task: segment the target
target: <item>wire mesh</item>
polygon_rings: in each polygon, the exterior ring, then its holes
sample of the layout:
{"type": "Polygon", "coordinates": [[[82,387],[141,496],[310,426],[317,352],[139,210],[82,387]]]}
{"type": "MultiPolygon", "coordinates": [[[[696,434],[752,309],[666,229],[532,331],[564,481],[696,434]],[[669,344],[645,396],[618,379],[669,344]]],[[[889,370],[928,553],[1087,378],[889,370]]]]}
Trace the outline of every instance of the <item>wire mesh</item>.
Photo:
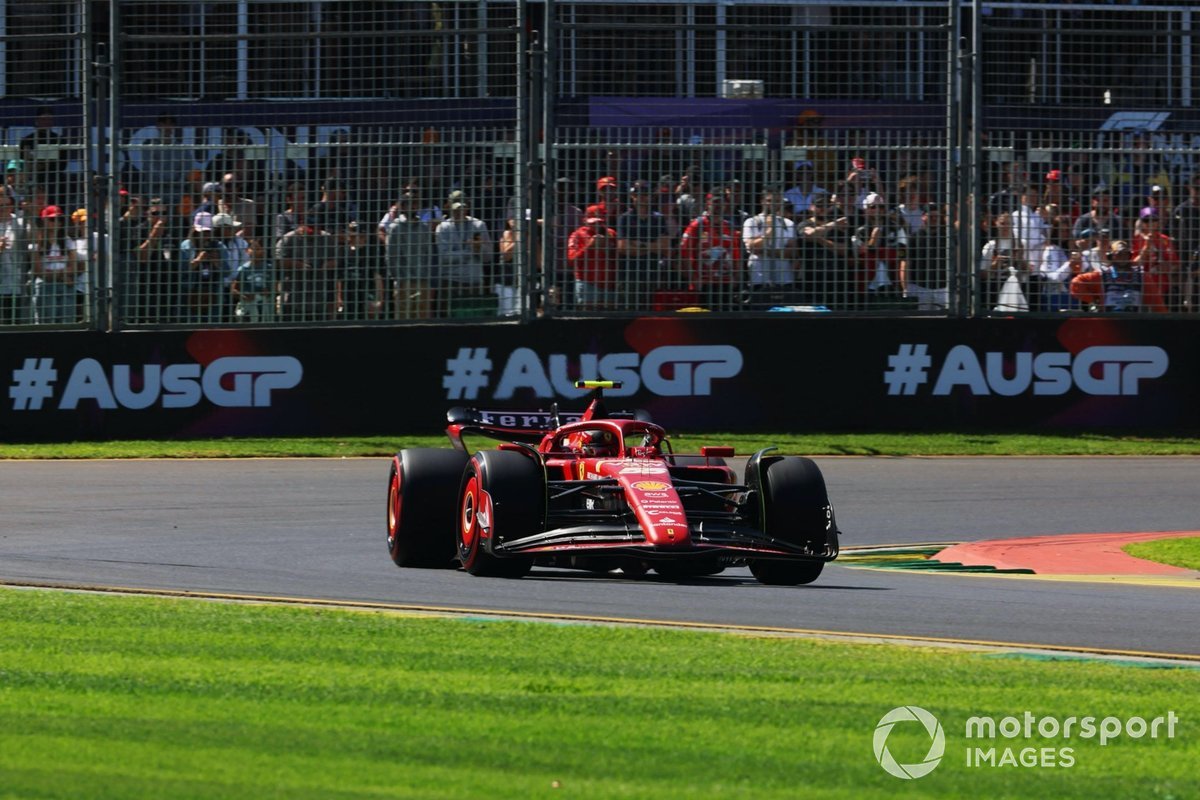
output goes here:
{"type": "Polygon", "coordinates": [[[119,326],[390,323],[564,314],[643,314],[699,308],[726,314],[805,312],[960,315],[1193,311],[1200,299],[1200,181],[1195,162],[1193,8],[1186,3],[950,2],[552,2],[485,0],[361,2],[0,0],[0,82],[6,190],[0,211],[0,325],[119,326]]]}

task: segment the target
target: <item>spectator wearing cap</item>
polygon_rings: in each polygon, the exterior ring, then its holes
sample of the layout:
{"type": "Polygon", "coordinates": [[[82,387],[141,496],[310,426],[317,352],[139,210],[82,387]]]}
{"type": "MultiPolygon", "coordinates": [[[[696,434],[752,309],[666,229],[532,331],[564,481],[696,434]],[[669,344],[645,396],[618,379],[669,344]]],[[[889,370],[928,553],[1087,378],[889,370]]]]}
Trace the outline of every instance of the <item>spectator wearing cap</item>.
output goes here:
{"type": "Polygon", "coordinates": [[[783,192],[783,199],[790,201],[795,209],[801,212],[807,211],[811,207],[814,197],[820,194],[828,194],[828,190],[817,184],[815,177],[815,165],[812,160],[804,159],[793,162],[793,181],[792,186],[783,192]]]}
{"type": "Polygon", "coordinates": [[[1073,223],[1078,217],[1082,210],[1077,199],[1071,191],[1061,169],[1050,169],[1044,176],[1041,198],[1041,205],[1057,206],[1061,213],[1067,214],[1073,223]]]}
{"type": "Polygon", "coordinates": [[[378,223],[376,234],[380,244],[386,246],[388,233],[393,222],[397,221],[402,213],[407,221],[412,223],[414,217],[428,229],[431,247],[434,228],[443,220],[442,208],[435,202],[427,203],[418,180],[409,180],[405,184],[398,200],[392,204],[378,223]]]}
{"type": "Polygon", "coordinates": [[[214,245],[221,256],[221,279],[222,283],[221,306],[222,321],[230,321],[232,306],[229,289],[243,265],[249,261],[249,242],[237,235],[241,226],[238,220],[228,213],[222,212],[213,216],[212,221],[214,245]]]}
{"type": "Polygon", "coordinates": [[[864,157],[856,156],[851,159],[851,164],[838,191],[845,201],[859,208],[865,208],[867,197],[871,194],[884,195],[883,184],[876,170],[868,165],[864,157]]]}
{"type": "Polygon", "coordinates": [[[90,274],[96,248],[89,248],[88,221],[88,213],[86,208],[78,208],[70,214],[67,232],[73,242],[78,268],[74,283],[76,295],[76,319],[87,320],[89,312],[88,299],[91,278],[90,274]]]}
{"type": "Polygon", "coordinates": [[[667,261],[671,248],[671,238],[666,218],[652,207],[655,192],[647,181],[637,180],[628,189],[629,209],[617,220],[616,231],[619,266],[618,282],[623,294],[617,301],[619,305],[636,309],[648,309],[654,291],[665,289],[674,283],[667,274],[667,261]]]}
{"type": "Polygon", "coordinates": [[[1174,235],[1171,229],[1171,218],[1170,213],[1172,208],[1166,187],[1159,184],[1152,184],[1149,189],[1145,199],[1143,210],[1147,207],[1152,208],[1157,212],[1158,216],[1159,231],[1165,233],[1174,235]]]}
{"type": "Polygon", "coordinates": [[[567,258],[574,274],[574,302],[577,309],[587,311],[602,311],[614,309],[617,303],[618,261],[617,232],[608,226],[604,217],[594,214],[586,217],[583,224],[571,234],[568,240],[567,258]]]}
{"type": "Polygon", "coordinates": [[[1073,278],[1070,284],[1071,295],[1086,309],[1094,311],[1117,312],[1162,312],[1167,310],[1164,300],[1164,294],[1161,277],[1156,275],[1145,275],[1139,266],[1133,264],[1130,245],[1125,240],[1115,240],[1110,243],[1108,263],[1099,270],[1083,273],[1073,278]]]}
{"type": "Polygon", "coordinates": [[[437,284],[438,288],[438,311],[441,315],[472,314],[480,305],[494,252],[494,242],[485,222],[470,215],[466,203],[460,200],[451,202],[448,216],[435,228],[435,241],[438,258],[437,284]]]}
{"type": "Polygon", "coordinates": [[[794,261],[796,254],[796,231],[794,222],[782,215],[782,196],[777,190],[767,189],[761,194],[761,212],[746,220],[742,227],[742,241],[748,254],[747,269],[752,305],[763,308],[796,303],[794,294],[796,287],[794,261]]]}
{"type": "Polygon", "coordinates": [[[79,270],[74,241],[67,233],[65,215],[58,205],[49,205],[40,210],[38,224],[29,246],[30,270],[33,281],[32,309],[34,324],[64,324],[78,321],[76,317],[77,305],[74,283],[79,270]]]}
{"type": "Polygon", "coordinates": [[[903,289],[908,284],[907,267],[908,233],[898,217],[890,211],[886,200],[882,194],[873,191],[865,197],[862,205],[865,216],[863,224],[856,229],[852,242],[856,249],[859,265],[860,282],[864,297],[868,305],[892,303],[903,296],[903,289]]]}
{"type": "Polygon", "coordinates": [[[1161,231],[1161,218],[1159,208],[1147,206],[1141,209],[1131,245],[1132,262],[1147,276],[1156,276],[1160,282],[1165,302],[1171,310],[1179,310],[1179,295],[1183,282],[1180,278],[1180,260],[1171,237],[1161,231]]]}
{"type": "Polygon", "coordinates": [[[192,215],[193,226],[197,224],[197,220],[203,215],[207,215],[206,219],[210,222],[213,215],[220,213],[220,201],[223,196],[223,186],[220,182],[211,181],[203,184],[201,191],[201,202],[196,207],[192,215]]]}
{"type": "Polygon", "coordinates": [[[1098,270],[1107,265],[1111,243],[1113,239],[1110,228],[1105,227],[1096,230],[1086,229],[1080,232],[1075,240],[1077,248],[1082,252],[1083,272],[1098,270]]]}
{"type": "Polygon", "coordinates": [[[1171,234],[1175,239],[1177,251],[1182,259],[1181,274],[1182,279],[1181,306],[1186,311],[1200,311],[1200,170],[1190,176],[1186,183],[1187,197],[1174,208],[1171,214],[1171,234]]]}
{"type": "Polygon", "coordinates": [[[6,194],[0,193],[0,326],[26,324],[30,318],[30,310],[26,294],[26,284],[29,252],[25,226],[15,217],[15,204],[12,198],[6,194]]]}
{"type": "Polygon", "coordinates": [[[682,268],[689,278],[691,290],[698,293],[703,304],[712,311],[726,311],[734,309],[739,301],[743,281],[741,232],[729,224],[725,217],[725,196],[719,192],[706,195],[706,212],[692,220],[685,229],[680,242],[680,260],[682,268]]]}
{"type": "Polygon", "coordinates": [[[621,203],[619,186],[615,177],[611,176],[604,176],[597,180],[596,185],[597,200],[585,209],[585,217],[602,217],[609,226],[613,226],[624,210],[621,203]]]}
{"type": "Polygon", "coordinates": [[[11,159],[6,164],[4,188],[5,194],[19,205],[26,191],[22,160],[16,159],[11,159]]]}
{"type": "Polygon", "coordinates": [[[178,311],[179,321],[190,323],[210,323],[220,321],[220,302],[222,289],[223,257],[222,248],[215,238],[212,213],[202,211],[195,213],[189,235],[179,244],[176,271],[181,307],[178,311]]]}
{"type": "Polygon", "coordinates": [[[1125,226],[1121,217],[1114,209],[1112,203],[1112,192],[1107,186],[1102,184],[1094,188],[1091,194],[1091,207],[1089,211],[1080,215],[1074,225],[1075,238],[1081,238],[1082,231],[1089,229],[1094,232],[1104,229],[1109,229],[1113,239],[1125,239],[1125,226]]]}

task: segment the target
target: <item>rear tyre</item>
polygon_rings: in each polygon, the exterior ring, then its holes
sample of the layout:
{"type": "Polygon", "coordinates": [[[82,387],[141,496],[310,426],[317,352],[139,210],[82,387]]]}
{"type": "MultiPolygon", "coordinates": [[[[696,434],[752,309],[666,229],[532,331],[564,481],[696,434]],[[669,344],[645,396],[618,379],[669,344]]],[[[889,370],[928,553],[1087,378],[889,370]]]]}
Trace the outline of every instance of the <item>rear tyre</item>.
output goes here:
{"type": "Polygon", "coordinates": [[[453,566],[457,491],[469,456],[462,451],[430,448],[414,448],[400,451],[393,459],[388,482],[387,543],[390,556],[397,567],[448,568],[453,566]]]}
{"type": "MultiPolygon", "coordinates": [[[[815,462],[807,457],[765,457],[761,464],[762,474],[763,510],[762,529],[767,535],[795,544],[806,545],[814,552],[823,552],[833,522],[832,511],[823,477],[815,462]]],[[[753,559],[748,562],[752,573],[761,583],[773,585],[798,585],[814,581],[822,572],[824,561],[818,559],[799,561],[753,559]]]]}
{"type": "Polygon", "coordinates": [[[465,571],[472,575],[517,578],[527,575],[533,564],[533,558],[517,556],[497,556],[492,552],[495,545],[541,531],[544,517],[545,491],[544,477],[540,465],[532,458],[521,453],[506,451],[486,451],[478,453],[469,462],[463,475],[460,493],[457,529],[457,556],[465,571]]]}

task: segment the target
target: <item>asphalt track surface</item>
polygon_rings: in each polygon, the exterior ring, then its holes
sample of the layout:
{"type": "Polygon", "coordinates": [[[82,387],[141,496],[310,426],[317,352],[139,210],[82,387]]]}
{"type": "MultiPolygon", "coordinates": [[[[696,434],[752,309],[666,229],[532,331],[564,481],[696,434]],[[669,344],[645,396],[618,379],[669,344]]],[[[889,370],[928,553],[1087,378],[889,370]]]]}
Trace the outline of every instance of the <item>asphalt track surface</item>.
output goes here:
{"type": "MultiPolygon", "coordinates": [[[[80,585],[316,599],[404,606],[860,633],[1200,656],[1200,590],[1194,588],[1048,581],[865,570],[830,564],[816,584],[799,587],[763,587],[742,568],[680,584],[650,576],[640,579],[539,568],[523,580],[483,579],[452,570],[399,570],[388,560],[384,542],[387,459],[298,460],[81,461],[0,461],[0,582],[46,585],[80,585]]],[[[843,546],[907,542],[954,541],[1079,532],[1199,530],[1200,458],[845,458],[818,458],[843,531],[843,546]]]]}

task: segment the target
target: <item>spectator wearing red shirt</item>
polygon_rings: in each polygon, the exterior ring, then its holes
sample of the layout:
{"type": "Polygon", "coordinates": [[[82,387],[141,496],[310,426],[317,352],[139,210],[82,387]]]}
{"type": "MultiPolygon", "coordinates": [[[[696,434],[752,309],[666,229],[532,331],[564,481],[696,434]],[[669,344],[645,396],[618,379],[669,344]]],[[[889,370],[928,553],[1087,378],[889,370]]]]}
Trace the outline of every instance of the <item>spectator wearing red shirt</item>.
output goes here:
{"type": "Polygon", "coordinates": [[[604,310],[614,308],[617,278],[617,232],[609,227],[602,216],[588,215],[582,226],[573,231],[568,240],[568,260],[572,267],[575,279],[575,303],[582,310],[604,310]]]}
{"type": "Polygon", "coordinates": [[[606,176],[599,179],[596,184],[597,201],[586,208],[584,217],[601,217],[609,227],[615,226],[617,220],[624,211],[621,205],[619,189],[617,179],[611,176],[606,176]]]}
{"type": "Polygon", "coordinates": [[[690,278],[692,290],[700,294],[702,302],[711,310],[732,310],[740,296],[742,277],[742,250],[740,233],[725,219],[726,199],[723,194],[715,193],[706,196],[707,212],[689,222],[682,236],[680,250],[682,268],[690,278]]]}
{"type": "Polygon", "coordinates": [[[1070,293],[1085,309],[1112,312],[1162,312],[1167,310],[1163,298],[1163,282],[1160,275],[1145,275],[1141,269],[1131,262],[1129,245],[1123,240],[1114,240],[1111,245],[1109,253],[1109,264],[1093,271],[1081,273],[1071,280],[1070,293]]]}
{"type": "Polygon", "coordinates": [[[1161,232],[1162,222],[1161,211],[1157,208],[1148,205],[1141,210],[1140,218],[1135,227],[1135,233],[1132,243],[1132,262],[1148,276],[1156,276],[1161,280],[1166,299],[1173,309],[1178,305],[1176,297],[1176,283],[1180,268],[1180,260],[1171,237],[1161,232]]]}

